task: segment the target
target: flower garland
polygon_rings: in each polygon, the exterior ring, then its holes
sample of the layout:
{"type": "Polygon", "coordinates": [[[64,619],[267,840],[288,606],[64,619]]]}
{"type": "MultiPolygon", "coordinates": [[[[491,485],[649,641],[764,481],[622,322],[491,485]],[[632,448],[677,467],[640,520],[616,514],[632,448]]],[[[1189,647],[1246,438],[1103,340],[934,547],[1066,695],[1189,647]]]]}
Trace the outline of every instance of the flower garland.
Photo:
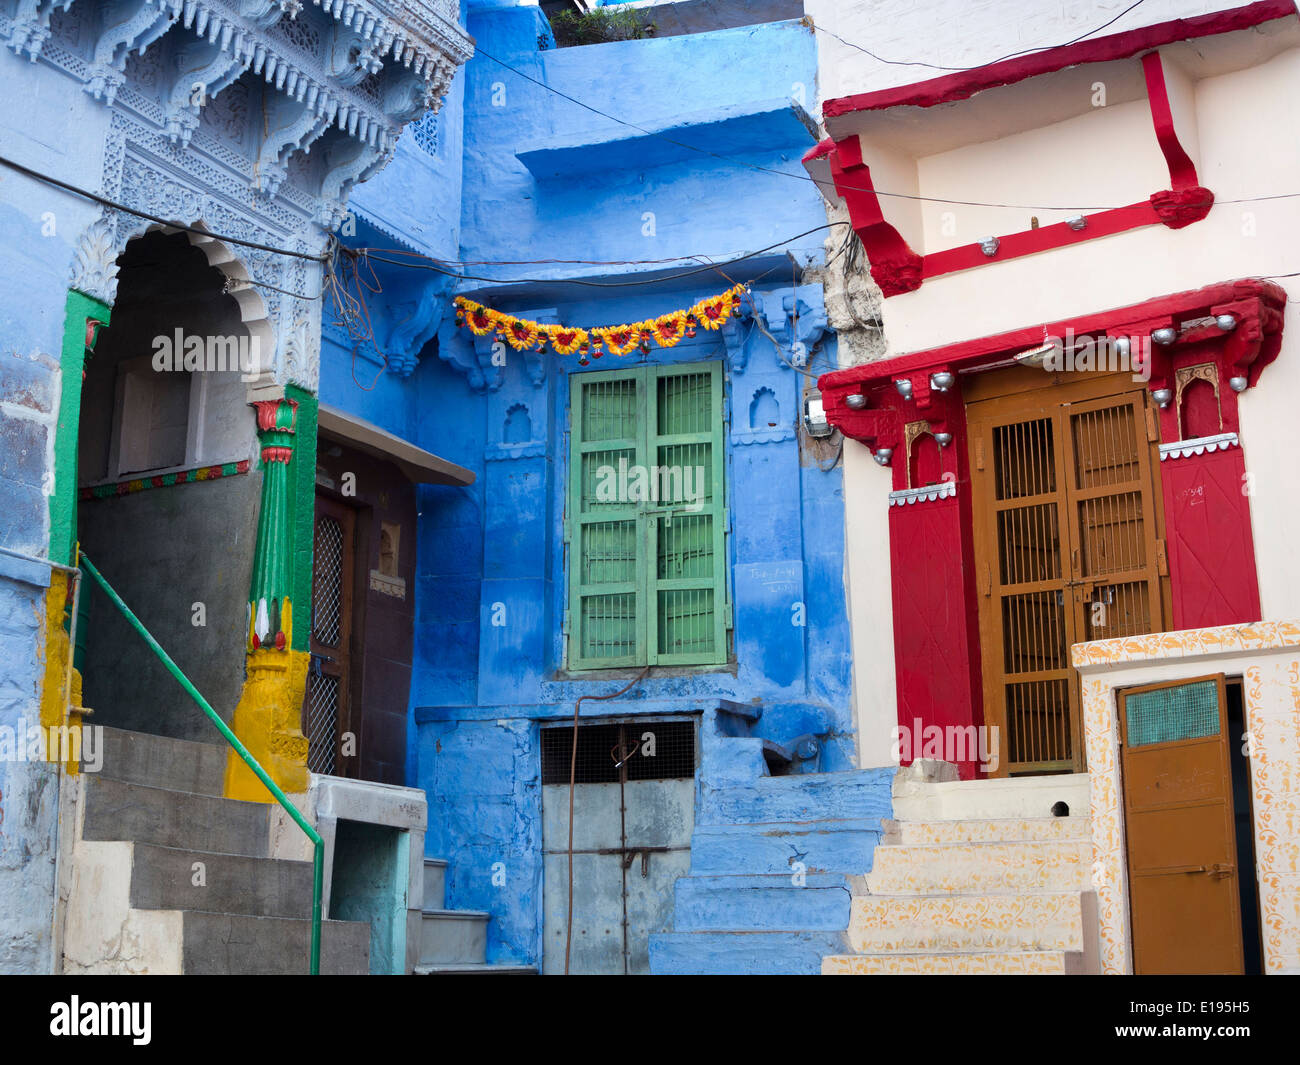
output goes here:
{"type": "Polygon", "coordinates": [[[655,318],[629,324],[588,328],[540,323],[499,312],[464,297],[454,299],[457,326],[467,328],[476,336],[482,337],[492,333],[519,352],[526,349],[544,350],[548,345],[559,355],[578,354],[579,365],[587,365],[590,358],[600,358],[606,351],[621,358],[636,349],[648,354],[652,343],[663,348],[671,348],[684,338],[695,338],[699,327],[711,332],[720,329],[740,308],[742,296],[748,293],[748,286],[736,285],[722,293],[699,301],[687,309],[674,311],[655,318]]]}

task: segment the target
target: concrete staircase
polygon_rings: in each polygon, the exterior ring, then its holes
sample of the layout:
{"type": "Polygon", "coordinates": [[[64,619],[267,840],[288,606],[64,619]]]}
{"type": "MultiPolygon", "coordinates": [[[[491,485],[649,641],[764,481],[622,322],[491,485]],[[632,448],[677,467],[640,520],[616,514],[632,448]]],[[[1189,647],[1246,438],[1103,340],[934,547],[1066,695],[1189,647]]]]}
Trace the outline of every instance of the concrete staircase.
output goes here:
{"type": "Polygon", "coordinates": [[[934,769],[901,770],[893,792],[896,818],[887,822],[863,891],[852,899],[847,934],[849,951],[827,955],[820,969],[825,974],[906,974],[1079,973],[1096,971],[1095,899],[1091,889],[1091,849],[1086,776],[1028,778],[1008,781],[925,780],[934,769]],[[1052,816],[1053,807],[1070,810],[1067,816],[1052,816]]]}
{"type": "Polygon", "coordinates": [[[673,931],[650,936],[650,967],[655,974],[816,974],[824,956],[845,951],[854,879],[871,868],[873,851],[882,834],[881,819],[889,813],[889,783],[893,770],[851,771],[772,776],[755,760],[765,755],[762,740],[725,739],[720,746],[728,764],[710,766],[706,747],[706,781],[692,838],[690,875],[676,880],[673,931]]]}
{"type": "MultiPolygon", "coordinates": [[[[104,728],[102,768],[70,779],[61,816],[61,831],[69,834],[61,848],[66,896],[60,899],[64,973],[305,974],[309,971],[313,869],[311,863],[274,856],[275,816],[270,806],[221,798],[226,747],[104,728]]],[[[371,931],[366,923],[325,921],[322,928],[321,972],[336,974],[367,974],[371,931]]]]}
{"type": "Polygon", "coordinates": [[[447,861],[426,858],[424,862],[423,883],[423,902],[419,962],[414,971],[418,975],[536,975],[535,966],[490,964],[486,961],[488,913],[481,911],[453,910],[445,908],[447,861]]]}

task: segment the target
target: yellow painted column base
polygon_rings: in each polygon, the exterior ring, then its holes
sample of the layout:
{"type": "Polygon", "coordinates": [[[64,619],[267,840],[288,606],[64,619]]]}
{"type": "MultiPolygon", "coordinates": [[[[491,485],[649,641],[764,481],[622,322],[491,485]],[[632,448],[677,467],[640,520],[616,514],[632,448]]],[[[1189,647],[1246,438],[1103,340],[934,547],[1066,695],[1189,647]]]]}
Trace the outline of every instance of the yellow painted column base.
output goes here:
{"type": "MultiPolygon", "coordinates": [[[[305,652],[262,648],[247,655],[247,675],[231,726],[238,738],[284,792],[290,795],[307,791],[309,776],[307,765],[308,741],[301,729],[301,717],[309,658],[305,652]]],[[[248,801],[270,803],[275,801],[265,786],[237,753],[232,750],[228,752],[223,791],[226,797],[248,801]]]]}

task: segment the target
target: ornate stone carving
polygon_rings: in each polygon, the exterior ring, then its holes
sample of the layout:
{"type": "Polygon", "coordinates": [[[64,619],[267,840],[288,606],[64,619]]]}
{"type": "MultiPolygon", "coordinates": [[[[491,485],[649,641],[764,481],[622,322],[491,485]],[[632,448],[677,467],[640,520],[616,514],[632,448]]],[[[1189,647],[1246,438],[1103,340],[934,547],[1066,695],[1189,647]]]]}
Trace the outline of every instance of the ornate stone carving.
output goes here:
{"type": "Polygon", "coordinates": [[[116,260],[119,252],[114,236],[116,224],[111,215],[106,214],[90,226],[83,234],[76,251],[70,282],[70,287],[111,306],[116,296],[118,268],[116,260]]]}

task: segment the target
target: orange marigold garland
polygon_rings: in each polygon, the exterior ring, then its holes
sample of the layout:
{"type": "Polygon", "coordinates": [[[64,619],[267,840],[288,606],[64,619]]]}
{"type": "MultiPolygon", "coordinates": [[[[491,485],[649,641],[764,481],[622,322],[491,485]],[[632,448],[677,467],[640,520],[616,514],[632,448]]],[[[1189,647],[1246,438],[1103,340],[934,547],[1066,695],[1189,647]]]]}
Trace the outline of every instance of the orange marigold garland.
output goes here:
{"type": "Polygon", "coordinates": [[[463,297],[455,298],[456,324],[470,329],[473,334],[480,337],[494,332],[518,351],[531,347],[541,351],[548,345],[559,355],[578,353],[580,364],[587,365],[588,356],[599,359],[605,350],[619,357],[638,349],[648,353],[651,343],[669,349],[685,338],[694,338],[699,327],[709,331],[717,331],[740,309],[742,297],[749,291],[746,285],[736,285],[722,293],[702,300],[686,309],[671,312],[650,320],[622,325],[585,328],[538,323],[496,311],[463,297]]]}

